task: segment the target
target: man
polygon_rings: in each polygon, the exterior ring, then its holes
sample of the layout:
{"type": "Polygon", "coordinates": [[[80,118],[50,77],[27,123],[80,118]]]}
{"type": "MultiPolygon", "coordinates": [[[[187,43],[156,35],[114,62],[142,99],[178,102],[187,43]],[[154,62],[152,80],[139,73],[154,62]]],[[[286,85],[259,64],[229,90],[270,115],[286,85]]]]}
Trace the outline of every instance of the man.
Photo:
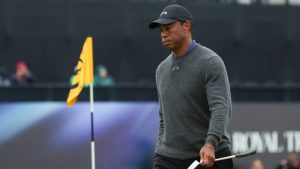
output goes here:
{"type": "Polygon", "coordinates": [[[175,4],[166,7],[161,13],[158,19],[149,24],[149,29],[159,28],[163,46],[173,51],[158,67],[156,73],[156,81],[160,106],[159,114],[160,118],[159,136],[155,150],[154,169],[185,169],[195,160],[200,160],[201,165],[197,168],[229,169],[233,168],[232,160],[221,161],[214,163],[215,158],[231,155],[231,149],[228,131],[228,127],[231,116],[231,99],[229,82],[224,64],[220,57],[211,50],[195,42],[192,38],[191,31],[193,22],[193,18],[191,14],[185,7],[175,4]]]}
{"type": "Polygon", "coordinates": [[[300,169],[300,162],[296,153],[293,153],[289,155],[287,160],[285,159],[281,160],[279,165],[275,168],[280,169],[300,169]]]}
{"type": "Polygon", "coordinates": [[[12,77],[11,79],[11,83],[14,85],[24,85],[31,84],[35,82],[35,79],[33,75],[29,69],[26,63],[27,62],[22,61],[18,61],[16,65],[16,71],[12,77]]]}
{"type": "Polygon", "coordinates": [[[257,159],[253,161],[250,169],[265,169],[263,163],[260,159],[257,159]]]}

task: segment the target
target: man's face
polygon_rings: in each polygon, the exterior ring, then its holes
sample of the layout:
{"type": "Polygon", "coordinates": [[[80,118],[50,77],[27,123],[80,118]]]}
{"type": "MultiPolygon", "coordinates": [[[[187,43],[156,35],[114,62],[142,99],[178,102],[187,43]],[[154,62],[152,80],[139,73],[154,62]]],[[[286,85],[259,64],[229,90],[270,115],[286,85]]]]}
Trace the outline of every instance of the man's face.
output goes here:
{"type": "Polygon", "coordinates": [[[99,75],[102,79],[103,78],[107,77],[108,73],[107,69],[104,68],[100,70],[99,75]]]}
{"type": "Polygon", "coordinates": [[[27,67],[25,66],[21,66],[17,68],[16,72],[16,76],[19,77],[25,77],[29,75],[29,71],[27,67]]]}
{"type": "Polygon", "coordinates": [[[171,24],[166,25],[160,24],[159,27],[160,32],[163,46],[172,50],[180,48],[184,39],[186,35],[185,36],[184,24],[182,24],[182,23],[178,21],[171,24]]]}

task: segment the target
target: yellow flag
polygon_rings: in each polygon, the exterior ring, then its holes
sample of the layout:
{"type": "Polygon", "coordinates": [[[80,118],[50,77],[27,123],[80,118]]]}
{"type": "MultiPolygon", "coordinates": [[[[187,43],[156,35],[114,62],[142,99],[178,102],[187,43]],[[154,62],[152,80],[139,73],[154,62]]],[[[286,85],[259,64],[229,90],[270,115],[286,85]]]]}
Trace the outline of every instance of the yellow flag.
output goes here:
{"type": "Polygon", "coordinates": [[[94,71],[93,64],[93,46],[92,37],[87,37],[81,52],[80,57],[77,64],[75,72],[75,76],[73,80],[72,84],[67,100],[67,104],[69,107],[73,105],[77,100],[78,97],[84,86],[84,85],[88,84],[93,83],[94,74],[93,69],[94,71]]]}

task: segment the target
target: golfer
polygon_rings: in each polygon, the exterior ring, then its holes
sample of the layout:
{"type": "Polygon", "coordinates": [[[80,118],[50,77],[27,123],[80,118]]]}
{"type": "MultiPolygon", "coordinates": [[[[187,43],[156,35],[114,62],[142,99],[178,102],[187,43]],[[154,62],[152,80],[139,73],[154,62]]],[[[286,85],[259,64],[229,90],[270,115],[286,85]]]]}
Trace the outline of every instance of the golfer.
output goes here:
{"type": "Polygon", "coordinates": [[[160,107],[159,112],[160,119],[159,134],[155,151],[154,165],[153,169],[185,169],[195,160],[200,160],[201,165],[196,168],[233,169],[232,160],[227,160],[214,162],[215,158],[231,155],[231,146],[228,133],[228,127],[231,117],[231,100],[230,87],[226,69],[222,60],[218,54],[208,48],[203,46],[192,39],[192,34],[191,32],[194,21],[192,14],[184,7],[176,4],[166,6],[159,15],[159,18],[148,25],[150,29],[158,28],[159,30],[163,46],[171,50],[169,56],[158,65],[156,72],[156,82],[158,93],[160,107]]]}

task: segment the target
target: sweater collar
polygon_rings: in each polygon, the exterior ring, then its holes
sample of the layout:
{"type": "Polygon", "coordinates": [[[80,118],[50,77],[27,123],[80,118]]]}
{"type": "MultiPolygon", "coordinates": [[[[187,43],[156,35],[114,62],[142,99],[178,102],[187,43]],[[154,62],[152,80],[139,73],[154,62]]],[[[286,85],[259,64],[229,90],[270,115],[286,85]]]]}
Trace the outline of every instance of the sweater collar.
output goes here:
{"type": "Polygon", "coordinates": [[[173,59],[177,60],[181,60],[180,59],[185,57],[187,55],[197,46],[197,42],[194,40],[192,40],[192,42],[189,46],[186,52],[186,53],[179,57],[176,57],[174,53],[172,52],[173,59]]]}

